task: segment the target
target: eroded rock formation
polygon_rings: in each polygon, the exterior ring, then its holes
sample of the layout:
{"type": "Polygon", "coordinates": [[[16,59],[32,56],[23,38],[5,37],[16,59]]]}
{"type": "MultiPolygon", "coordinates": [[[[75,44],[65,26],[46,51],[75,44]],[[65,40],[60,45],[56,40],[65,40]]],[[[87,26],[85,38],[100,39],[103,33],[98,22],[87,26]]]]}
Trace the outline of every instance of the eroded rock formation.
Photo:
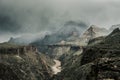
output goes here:
{"type": "Polygon", "coordinates": [[[51,59],[43,54],[39,53],[35,47],[29,46],[19,46],[21,47],[12,48],[14,47],[0,48],[0,79],[3,80],[49,80],[53,73],[52,74],[51,66],[53,63],[51,59]]]}

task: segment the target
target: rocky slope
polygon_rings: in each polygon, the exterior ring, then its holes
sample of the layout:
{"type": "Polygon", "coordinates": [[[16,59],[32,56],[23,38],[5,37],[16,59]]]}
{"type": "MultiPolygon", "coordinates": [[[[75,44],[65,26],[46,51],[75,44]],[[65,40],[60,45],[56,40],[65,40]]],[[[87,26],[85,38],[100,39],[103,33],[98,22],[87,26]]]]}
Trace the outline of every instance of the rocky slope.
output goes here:
{"type": "Polygon", "coordinates": [[[118,28],[116,29],[110,34],[106,37],[102,39],[100,43],[97,43],[93,45],[89,45],[89,46],[85,48],[82,54],[76,57],[74,61],[71,61],[71,64],[67,65],[62,71],[61,73],[56,76],[54,76],[54,80],[63,80],[61,79],[66,80],[120,80],[120,54],[119,56],[120,50],[120,31],[118,28]]]}
{"type": "Polygon", "coordinates": [[[53,65],[54,64],[52,60],[50,58],[43,54],[39,53],[35,47],[31,46],[21,46],[15,45],[8,43],[4,43],[0,44],[0,79],[3,80],[50,80],[50,78],[53,74],[51,69],[51,65],[53,65]]]}
{"type": "MultiPolygon", "coordinates": [[[[5,49],[3,49],[7,47],[2,48],[0,48],[5,50],[0,50],[4,53],[11,53],[14,52],[18,54],[11,54],[18,57],[17,58],[21,60],[24,59],[26,63],[30,63],[29,68],[30,66],[29,72],[33,73],[31,78],[35,78],[32,80],[38,80],[36,79],[40,78],[40,80],[99,80],[110,79],[119,80],[119,74],[120,76],[119,69],[119,54],[117,53],[120,53],[119,48],[120,50],[120,31],[119,29],[115,29],[112,33],[105,37],[104,35],[106,35],[106,32],[110,32],[109,31],[103,28],[99,28],[93,25],[85,31],[81,36],[80,38],[79,31],[75,28],[73,27],[69,29],[68,30],[65,34],[64,32],[67,30],[63,29],[58,32],[58,34],[46,35],[43,39],[36,41],[32,43],[31,44],[37,47],[41,53],[42,53],[46,54],[52,58],[57,59],[59,59],[61,62],[62,68],[62,72],[61,72],[54,76],[50,79],[52,75],[50,65],[52,64],[49,58],[47,56],[47,60],[46,58],[43,54],[36,54],[36,51],[39,53],[36,48],[34,51],[30,52],[26,52],[30,54],[26,54],[25,50],[24,52],[17,53],[20,51],[15,48],[19,49],[19,46],[15,46],[14,44],[15,47],[12,47],[13,51],[11,52],[11,48],[9,45],[10,51],[5,49]],[[34,66],[34,70],[31,67],[31,65],[34,66]],[[31,54],[34,53],[35,53],[35,55],[31,54]],[[36,65],[39,67],[35,67],[36,65]],[[40,67],[41,65],[42,67],[41,69],[40,67]],[[27,59],[30,58],[29,60],[27,59]],[[37,73],[35,72],[38,71],[37,73]],[[37,74],[38,76],[35,75],[37,74]],[[88,42],[88,46],[87,44],[88,42]]],[[[69,26],[70,25],[74,26],[75,25],[79,26],[79,25],[73,22],[68,22],[70,23],[65,24],[65,26],[69,26]]],[[[15,62],[14,65],[18,64],[20,63],[15,62]]],[[[27,74],[30,76],[31,76],[31,74],[27,74]]],[[[27,77],[23,79],[25,79],[27,80],[27,77]]],[[[14,59],[13,57],[10,59],[14,59]]],[[[31,50],[32,49],[28,50],[31,51],[31,50]]],[[[23,71],[25,71],[24,68],[23,71]]],[[[7,57],[8,58],[11,56],[7,57]]],[[[19,66],[18,69],[19,71],[19,66]]],[[[21,73],[20,76],[22,75],[21,73]]]]}

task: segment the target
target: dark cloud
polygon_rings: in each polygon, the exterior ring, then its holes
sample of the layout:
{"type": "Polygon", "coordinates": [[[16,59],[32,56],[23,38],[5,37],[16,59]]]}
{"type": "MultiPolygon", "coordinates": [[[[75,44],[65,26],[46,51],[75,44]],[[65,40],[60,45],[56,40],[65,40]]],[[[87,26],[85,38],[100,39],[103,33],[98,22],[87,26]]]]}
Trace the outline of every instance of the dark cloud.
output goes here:
{"type": "Polygon", "coordinates": [[[15,32],[19,31],[21,27],[20,26],[15,20],[11,20],[13,19],[8,16],[0,15],[0,30],[4,32],[4,31],[11,32],[15,32]]]}
{"type": "Polygon", "coordinates": [[[119,17],[120,9],[120,1],[118,0],[18,0],[0,0],[0,33],[4,33],[9,32],[14,34],[27,33],[38,33],[42,31],[52,30],[57,29],[63,26],[66,22],[71,21],[82,21],[83,24],[81,25],[87,25],[83,23],[89,23],[89,25],[90,25],[94,24],[99,26],[109,28],[112,24],[116,24],[120,23],[120,15],[119,17]]]}

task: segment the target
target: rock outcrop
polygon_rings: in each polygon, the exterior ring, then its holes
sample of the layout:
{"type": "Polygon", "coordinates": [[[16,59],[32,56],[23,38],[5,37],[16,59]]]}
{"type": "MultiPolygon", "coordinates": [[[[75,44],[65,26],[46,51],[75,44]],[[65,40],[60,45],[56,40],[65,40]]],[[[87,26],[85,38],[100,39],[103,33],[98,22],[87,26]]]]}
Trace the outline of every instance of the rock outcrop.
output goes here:
{"type": "MultiPolygon", "coordinates": [[[[2,47],[3,44],[2,43],[0,50],[0,79],[3,80],[50,80],[50,78],[52,75],[53,74],[51,69],[51,65],[53,65],[53,63],[51,59],[45,55],[38,52],[36,48],[32,46],[16,46],[18,47],[12,46],[6,47],[2,47]]],[[[8,45],[6,42],[4,45],[8,45]]]]}

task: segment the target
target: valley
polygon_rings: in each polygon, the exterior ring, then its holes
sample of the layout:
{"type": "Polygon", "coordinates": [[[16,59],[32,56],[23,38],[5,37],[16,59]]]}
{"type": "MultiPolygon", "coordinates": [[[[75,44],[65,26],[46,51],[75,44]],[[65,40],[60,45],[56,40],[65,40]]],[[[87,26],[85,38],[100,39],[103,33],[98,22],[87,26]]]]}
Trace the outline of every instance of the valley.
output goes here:
{"type": "Polygon", "coordinates": [[[120,14],[119,16],[120,10],[120,0],[0,0],[0,80],[120,80],[120,14]]]}
{"type": "Polygon", "coordinates": [[[119,69],[120,54],[119,56],[120,50],[120,32],[119,28],[114,29],[110,34],[107,34],[103,36],[103,34],[99,35],[98,30],[100,33],[104,30],[94,27],[89,27],[80,38],[72,33],[77,34],[76,32],[72,32],[68,33],[71,35],[64,37],[62,41],[57,40],[52,42],[52,44],[48,43],[44,43],[43,41],[48,41],[52,39],[54,35],[49,35],[46,40],[46,36],[42,41],[41,39],[31,43],[28,45],[19,44],[14,43],[14,40],[3,43],[0,44],[0,79],[5,80],[9,79],[12,80],[62,80],[107,80],[109,79],[118,80],[120,79],[119,75],[120,75],[119,69]],[[73,41],[73,38],[70,37],[75,37],[73,41]],[[76,42],[78,43],[76,45],[75,41],[76,42]],[[7,76],[9,77],[4,77],[7,76]]]}

